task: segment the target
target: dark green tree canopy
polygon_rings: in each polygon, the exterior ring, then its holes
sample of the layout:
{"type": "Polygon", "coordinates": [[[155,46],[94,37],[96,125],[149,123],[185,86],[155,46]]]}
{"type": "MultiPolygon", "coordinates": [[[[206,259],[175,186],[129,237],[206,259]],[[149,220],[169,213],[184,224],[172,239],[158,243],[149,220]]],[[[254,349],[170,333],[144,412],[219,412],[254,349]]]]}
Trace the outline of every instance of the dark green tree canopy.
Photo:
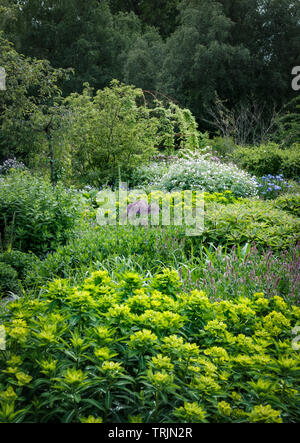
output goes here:
{"type": "Polygon", "coordinates": [[[2,0],[0,10],[0,23],[8,39],[14,43],[17,51],[29,57],[48,60],[54,68],[74,68],[75,74],[62,87],[63,95],[81,91],[83,82],[87,82],[97,89],[103,89],[114,78],[146,90],[162,92],[180,102],[182,106],[191,108],[201,125],[206,117],[206,107],[211,105],[216,93],[231,109],[250,100],[269,108],[279,109],[296,96],[291,87],[291,67],[300,65],[300,2],[295,0],[94,0],[86,2],[79,0],[2,0]]]}

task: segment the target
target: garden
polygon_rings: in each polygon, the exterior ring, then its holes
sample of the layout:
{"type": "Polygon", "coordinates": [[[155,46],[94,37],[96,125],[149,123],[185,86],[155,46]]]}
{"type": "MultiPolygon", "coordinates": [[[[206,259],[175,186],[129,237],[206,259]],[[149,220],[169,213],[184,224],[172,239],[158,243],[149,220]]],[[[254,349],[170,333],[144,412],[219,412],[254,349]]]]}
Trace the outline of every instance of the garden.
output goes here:
{"type": "MultiPolygon", "coordinates": [[[[194,108],[138,87],[116,75],[102,87],[93,87],[92,75],[87,76],[91,84],[81,82],[81,88],[63,89],[73,75],[67,68],[53,68],[48,60],[22,56],[7,39],[15,28],[0,34],[0,64],[7,72],[6,90],[0,93],[0,423],[298,423],[300,419],[300,167],[299,95],[276,117],[272,132],[255,139],[268,115],[263,115],[245,142],[238,120],[230,133],[223,133],[222,121],[218,120],[218,131],[202,126],[194,108]]],[[[127,32],[137,18],[124,12],[117,15],[105,8],[97,19],[108,15],[127,32]]],[[[158,51],[158,41],[153,28],[143,31],[139,28],[141,48],[146,43],[158,51]]],[[[217,100],[215,104],[219,117],[234,115],[217,100]]],[[[0,22],[8,11],[19,21],[18,12],[8,5],[0,12],[0,22]]]]}

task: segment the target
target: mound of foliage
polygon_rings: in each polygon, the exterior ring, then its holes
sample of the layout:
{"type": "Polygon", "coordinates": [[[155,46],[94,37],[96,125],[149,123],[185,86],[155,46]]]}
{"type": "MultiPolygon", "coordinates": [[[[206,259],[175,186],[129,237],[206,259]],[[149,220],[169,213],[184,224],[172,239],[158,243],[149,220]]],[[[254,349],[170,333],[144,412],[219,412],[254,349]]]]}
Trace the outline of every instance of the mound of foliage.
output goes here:
{"type": "Polygon", "coordinates": [[[298,217],[300,217],[300,194],[290,194],[288,195],[283,195],[277,198],[274,202],[275,207],[276,207],[283,210],[288,212],[298,217]]]}
{"type": "Polygon", "coordinates": [[[12,250],[14,251],[9,251],[0,254],[0,263],[5,263],[9,265],[14,268],[17,273],[19,279],[24,280],[27,274],[35,264],[39,263],[37,257],[32,254],[28,254],[12,250]]]}
{"type": "Polygon", "coordinates": [[[136,174],[136,182],[139,175],[143,180],[140,184],[144,185],[150,183],[157,187],[168,191],[177,190],[203,190],[210,193],[221,192],[228,190],[238,197],[249,197],[257,195],[257,184],[254,178],[234,165],[229,165],[216,162],[197,155],[195,158],[183,158],[170,164],[167,170],[158,165],[154,169],[150,166],[142,169],[136,174]],[[159,177],[159,172],[163,173],[159,177]]]}
{"type": "Polygon", "coordinates": [[[16,293],[20,291],[20,289],[17,272],[8,264],[1,262],[0,263],[0,299],[5,296],[9,295],[11,293],[16,293]]]}
{"type": "Polygon", "coordinates": [[[268,144],[255,147],[239,147],[235,149],[231,155],[232,160],[242,168],[257,176],[263,176],[268,174],[277,175],[281,172],[285,178],[295,178],[300,177],[300,144],[298,143],[293,145],[287,149],[283,149],[273,142],[268,144]]]}
{"type": "Polygon", "coordinates": [[[104,270],[96,272],[79,287],[71,287],[67,280],[58,280],[50,284],[39,299],[21,299],[12,303],[2,317],[6,335],[6,351],[0,354],[2,370],[0,374],[0,422],[78,422],[82,421],[131,422],[294,422],[299,421],[300,396],[298,383],[300,366],[299,353],[292,344],[293,336],[292,331],[300,319],[300,307],[290,307],[278,296],[268,299],[261,293],[255,293],[252,297],[231,301],[211,302],[204,292],[196,290],[186,293],[181,291],[182,283],[174,270],[165,269],[152,280],[144,281],[137,273],[127,272],[115,284],[104,270]]]}
{"type": "Polygon", "coordinates": [[[299,218],[292,215],[282,210],[276,208],[270,203],[259,201],[255,201],[245,199],[237,204],[225,205],[215,205],[206,212],[205,223],[205,230],[203,236],[203,241],[217,245],[232,245],[250,243],[254,243],[259,247],[270,247],[275,250],[280,250],[285,249],[290,245],[295,244],[299,241],[300,229],[299,218]]]}
{"type": "Polygon", "coordinates": [[[47,180],[36,177],[27,172],[20,172],[14,171],[0,181],[0,235],[2,240],[9,245],[23,252],[30,251],[38,255],[42,255],[49,251],[54,250],[58,244],[64,244],[71,236],[82,211],[82,206],[78,197],[75,192],[66,189],[60,184],[54,189],[47,180]]]}

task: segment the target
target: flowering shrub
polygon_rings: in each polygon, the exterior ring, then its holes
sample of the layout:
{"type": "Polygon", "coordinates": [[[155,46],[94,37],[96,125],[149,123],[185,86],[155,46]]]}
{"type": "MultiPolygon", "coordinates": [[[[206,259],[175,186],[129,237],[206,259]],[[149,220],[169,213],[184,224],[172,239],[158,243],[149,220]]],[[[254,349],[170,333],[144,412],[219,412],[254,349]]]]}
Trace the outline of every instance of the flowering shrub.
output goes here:
{"type": "Polygon", "coordinates": [[[262,177],[258,180],[258,191],[259,195],[266,199],[273,199],[277,198],[281,194],[287,192],[291,187],[288,182],[284,179],[282,174],[275,176],[270,174],[262,177]]]}
{"type": "Polygon", "coordinates": [[[2,165],[0,165],[0,175],[4,175],[8,173],[12,170],[24,170],[26,169],[25,165],[21,162],[17,161],[16,158],[12,158],[5,161],[4,161],[2,165]]]}
{"type": "Polygon", "coordinates": [[[241,170],[234,165],[228,165],[209,160],[198,156],[197,158],[191,159],[181,159],[170,164],[168,168],[159,164],[155,164],[143,169],[139,174],[140,182],[136,177],[135,184],[144,185],[152,185],[168,191],[177,190],[201,190],[212,193],[217,192],[223,192],[229,189],[236,197],[248,197],[257,195],[257,184],[255,179],[251,177],[248,173],[241,170]]]}
{"type": "Polygon", "coordinates": [[[207,192],[222,192],[229,190],[238,197],[248,197],[257,195],[257,185],[255,180],[247,173],[232,165],[221,164],[208,160],[200,158],[192,161],[183,159],[176,163],[170,166],[169,171],[160,179],[159,186],[170,191],[174,189],[201,189],[207,192]]]}
{"type": "Polygon", "coordinates": [[[174,271],[168,269],[148,282],[135,273],[123,275],[115,284],[104,270],[95,272],[79,286],[73,288],[67,280],[55,280],[44,289],[39,299],[23,298],[10,304],[0,317],[7,334],[6,351],[0,354],[0,422],[7,422],[205,422],[299,422],[300,391],[298,382],[300,366],[299,351],[294,350],[292,330],[300,320],[300,307],[290,307],[281,297],[265,298],[263,293],[254,293],[251,297],[230,301],[212,302],[203,291],[193,290],[189,293],[182,292],[182,284],[174,271]]]}

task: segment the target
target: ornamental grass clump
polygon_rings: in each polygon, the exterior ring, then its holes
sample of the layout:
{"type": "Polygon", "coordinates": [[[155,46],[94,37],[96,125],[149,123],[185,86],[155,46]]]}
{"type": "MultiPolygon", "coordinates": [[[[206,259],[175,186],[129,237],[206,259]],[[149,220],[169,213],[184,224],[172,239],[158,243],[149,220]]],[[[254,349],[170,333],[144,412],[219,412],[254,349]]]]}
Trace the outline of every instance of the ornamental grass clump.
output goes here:
{"type": "Polygon", "coordinates": [[[183,292],[181,282],[173,269],[166,269],[155,277],[145,279],[132,272],[121,275],[115,283],[105,271],[97,271],[76,288],[67,280],[58,280],[45,287],[39,299],[22,298],[10,304],[0,315],[6,333],[5,350],[0,353],[0,422],[110,422],[183,422],[187,423],[206,422],[228,423],[251,422],[299,422],[300,393],[299,389],[300,361],[295,332],[300,324],[300,307],[291,306],[280,297],[266,297],[261,291],[232,301],[214,302],[202,291],[183,292]]]}

